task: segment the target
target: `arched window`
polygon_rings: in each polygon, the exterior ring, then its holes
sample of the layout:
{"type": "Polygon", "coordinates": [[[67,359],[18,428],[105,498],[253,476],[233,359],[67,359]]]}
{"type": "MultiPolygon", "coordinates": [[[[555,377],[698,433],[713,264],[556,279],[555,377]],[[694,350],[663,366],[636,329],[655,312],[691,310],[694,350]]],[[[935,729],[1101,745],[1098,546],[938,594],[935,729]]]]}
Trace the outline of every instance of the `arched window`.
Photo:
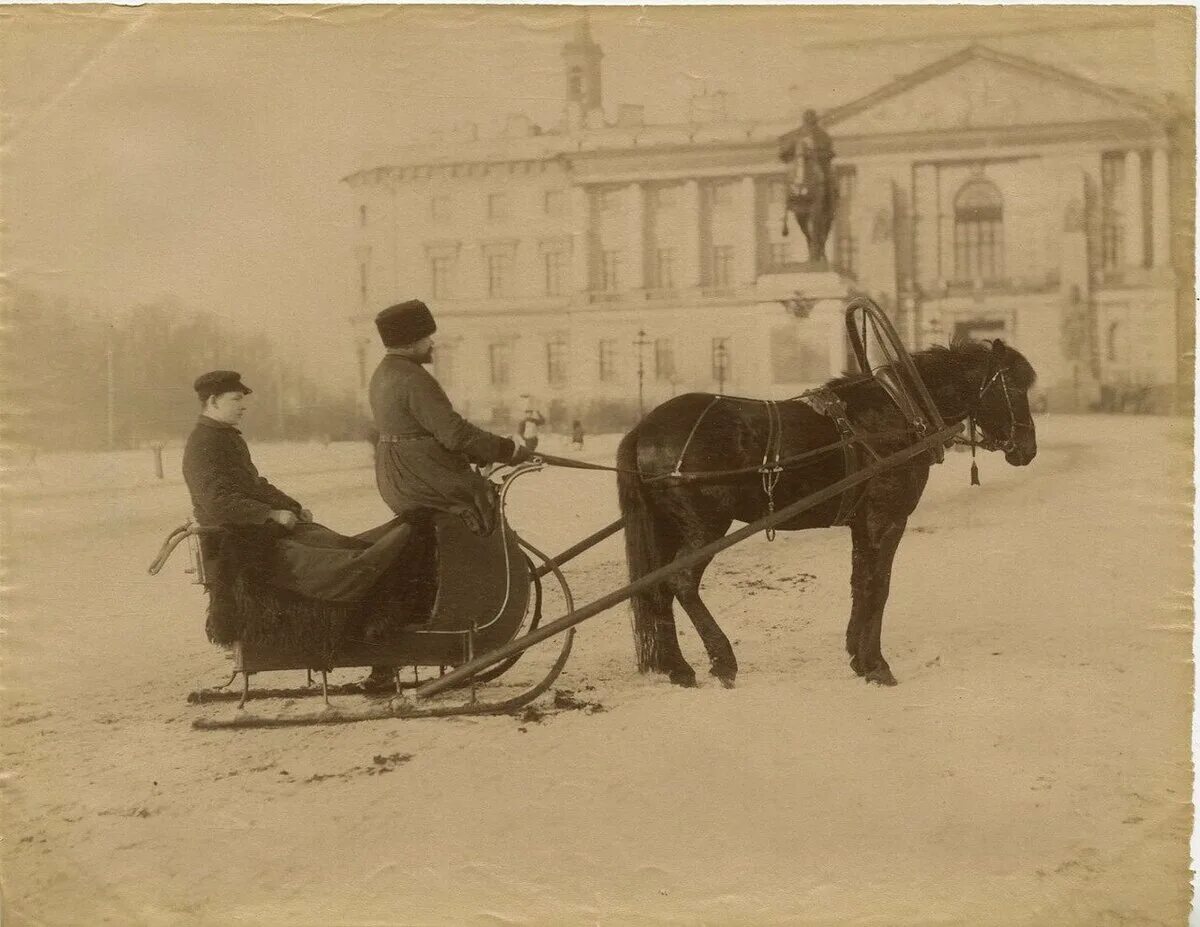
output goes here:
{"type": "Polygon", "coordinates": [[[1004,274],[1003,206],[999,190],[988,180],[978,178],[970,181],[960,190],[954,201],[955,276],[960,282],[995,282],[1001,280],[1004,274]]]}

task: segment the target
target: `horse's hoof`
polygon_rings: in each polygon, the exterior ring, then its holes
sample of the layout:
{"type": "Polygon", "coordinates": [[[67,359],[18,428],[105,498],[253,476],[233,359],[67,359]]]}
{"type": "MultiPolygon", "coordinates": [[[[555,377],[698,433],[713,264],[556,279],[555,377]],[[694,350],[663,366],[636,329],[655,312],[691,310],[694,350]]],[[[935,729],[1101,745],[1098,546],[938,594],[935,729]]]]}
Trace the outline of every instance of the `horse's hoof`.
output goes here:
{"type": "Polygon", "coordinates": [[[861,677],[865,675],[865,672],[857,656],[852,654],[852,657],[850,661],[850,665],[855,674],[861,677]]]}
{"type": "Polygon", "coordinates": [[[723,668],[719,669],[715,667],[710,670],[710,674],[719,680],[723,687],[727,689],[734,688],[737,673],[737,669],[729,670],[723,668]]]}
{"type": "Polygon", "coordinates": [[[865,682],[872,683],[882,686],[896,686],[898,683],[889,667],[885,666],[875,668],[864,675],[865,682]]]}
{"type": "Polygon", "coordinates": [[[691,670],[672,670],[669,675],[670,682],[678,686],[690,688],[697,687],[697,682],[695,672],[691,670]]]}

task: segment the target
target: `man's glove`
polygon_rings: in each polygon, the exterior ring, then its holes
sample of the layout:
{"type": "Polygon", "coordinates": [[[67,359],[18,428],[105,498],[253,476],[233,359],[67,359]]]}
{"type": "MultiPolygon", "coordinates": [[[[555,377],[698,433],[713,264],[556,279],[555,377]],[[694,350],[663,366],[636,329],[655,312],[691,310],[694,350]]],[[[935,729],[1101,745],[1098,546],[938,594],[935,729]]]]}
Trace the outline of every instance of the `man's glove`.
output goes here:
{"type": "Polygon", "coordinates": [[[268,519],[277,523],[283,527],[289,529],[293,528],[297,523],[297,518],[296,514],[289,510],[273,510],[268,514],[268,519]]]}
{"type": "Polygon", "coordinates": [[[514,441],[514,452],[512,457],[509,462],[512,465],[517,465],[528,461],[532,459],[534,455],[531,451],[522,444],[514,441]]]}

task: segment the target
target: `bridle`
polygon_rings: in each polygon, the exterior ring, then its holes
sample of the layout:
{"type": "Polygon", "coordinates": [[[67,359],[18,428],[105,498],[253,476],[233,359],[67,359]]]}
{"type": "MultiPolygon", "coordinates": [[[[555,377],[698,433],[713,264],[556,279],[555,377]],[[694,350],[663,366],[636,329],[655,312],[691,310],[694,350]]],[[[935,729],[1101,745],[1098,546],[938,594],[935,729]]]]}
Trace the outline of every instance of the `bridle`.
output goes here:
{"type": "Polygon", "coordinates": [[[1016,437],[1019,428],[1033,430],[1033,424],[1017,421],[1006,375],[1010,368],[1002,366],[994,370],[990,376],[985,375],[985,379],[974,401],[967,410],[969,433],[973,452],[976,445],[990,451],[1000,450],[1006,454],[1017,449],[1016,437]],[[978,414],[987,393],[999,382],[1009,417],[1008,437],[1001,441],[988,437],[980,427],[980,439],[975,438],[978,414]]]}

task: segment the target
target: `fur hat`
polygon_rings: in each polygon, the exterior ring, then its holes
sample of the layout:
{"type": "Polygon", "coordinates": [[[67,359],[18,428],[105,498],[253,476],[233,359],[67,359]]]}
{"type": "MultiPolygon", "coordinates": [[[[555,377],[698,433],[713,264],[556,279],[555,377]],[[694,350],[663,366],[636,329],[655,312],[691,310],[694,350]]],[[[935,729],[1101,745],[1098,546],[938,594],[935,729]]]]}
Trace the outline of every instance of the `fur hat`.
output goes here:
{"type": "Polygon", "coordinates": [[[226,370],[215,370],[203,374],[195,379],[193,386],[201,400],[205,400],[210,397],[230,392],[241,392],[247,395],[253,391],[243,383],[238,372],[226,370]]]}
{"type": "Polygon", "coordinates": [[[375,322],[384,346],[389,348],[407,346],[436,332],[436,324],[428,307],[421,300],[410,300],[392,306],[379,313],[376,317],[375,322]]]}

